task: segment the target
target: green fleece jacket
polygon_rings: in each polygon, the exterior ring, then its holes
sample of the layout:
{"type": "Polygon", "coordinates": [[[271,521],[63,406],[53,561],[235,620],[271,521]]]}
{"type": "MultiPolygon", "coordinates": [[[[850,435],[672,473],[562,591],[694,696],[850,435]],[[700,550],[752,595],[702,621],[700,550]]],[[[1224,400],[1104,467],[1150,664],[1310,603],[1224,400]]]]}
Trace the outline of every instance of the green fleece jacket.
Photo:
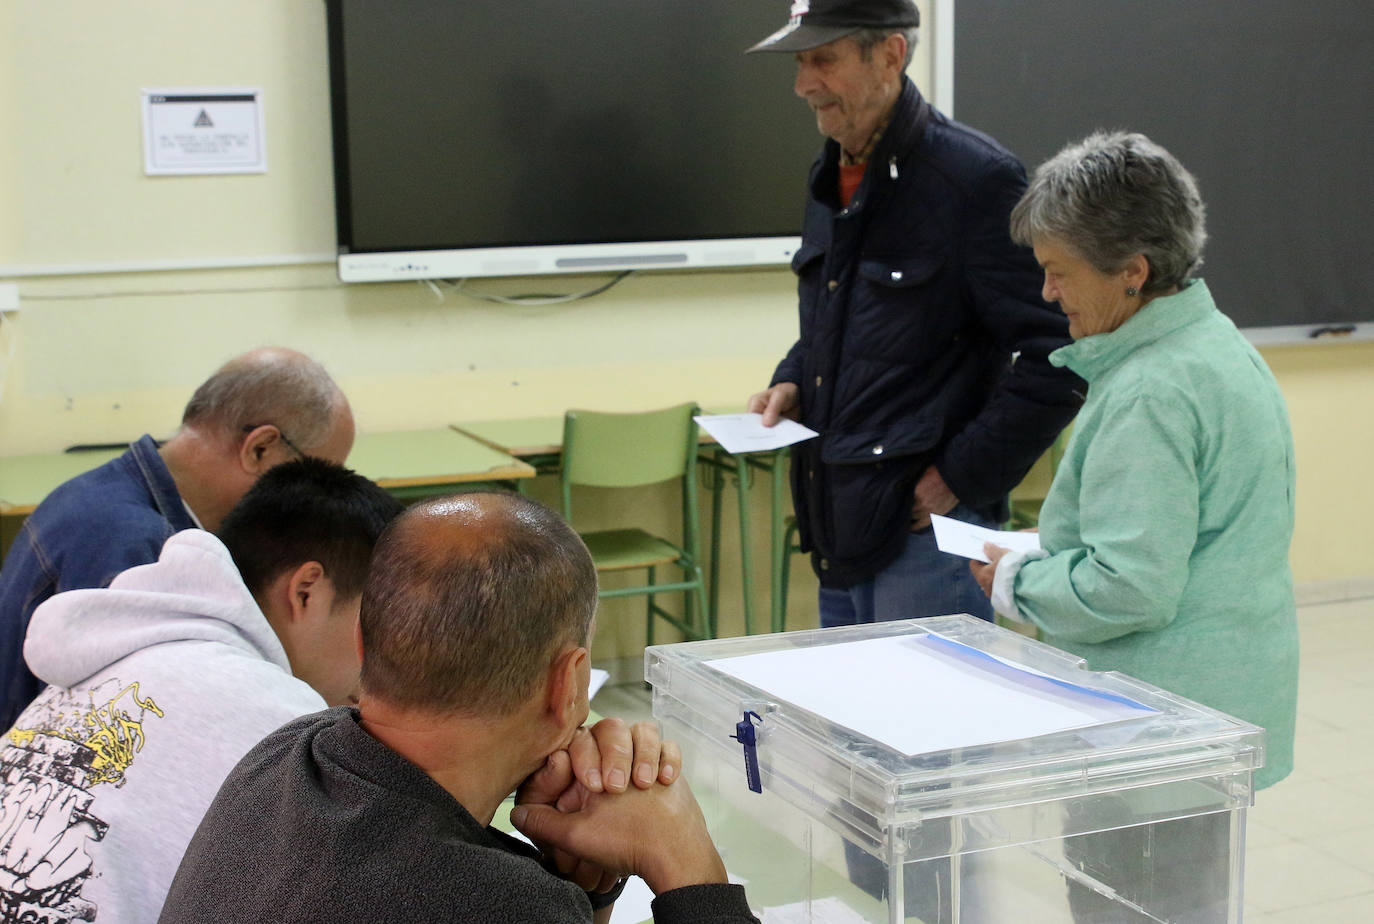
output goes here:
{"type": "Polygon", "coordinates": [[[1042,511],[1039,532],[1047,558],[1023,561],[1011,584],[1019,614],[1041,628],[1046,642],[1084,657],[1093,670],[1118,670],[1267,729],[1266,766],[1255,776],[1257,788],[1277,782],[1292,770],[1298,674],[1296,611],[1288,555],[1294,520],[1294,452],[1285,402],[1266,363],[1215,305],[1206,285],[1199,279],[1175,295],[1156,298],[1114,332],[1084,338],[1051,354],[1051,363],[1071,369],[1089,382],[1089,393],[1042,511]]]}

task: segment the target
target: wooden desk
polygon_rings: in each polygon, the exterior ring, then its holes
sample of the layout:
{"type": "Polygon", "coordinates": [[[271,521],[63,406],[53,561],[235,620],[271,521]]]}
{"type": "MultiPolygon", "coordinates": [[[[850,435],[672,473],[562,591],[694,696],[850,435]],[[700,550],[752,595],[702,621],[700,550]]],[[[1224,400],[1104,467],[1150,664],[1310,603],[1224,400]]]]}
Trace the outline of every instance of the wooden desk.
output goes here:
{"type": "Polygon", "coordinates": [[[0,458],[0,516],[26,516],[55,488],[70,479],[121,455],[125,449],[95,450],[70,453],[48,453],[0,458]]]}
{"type": "Polygon", "coordinates": [[[490,482],[508,482],[531,477],[537,473],[531,465],[449,428],[358,434],[347,465],[398,497],[409,498],[442,493],[444,488],[490,482]]]}
{"type": "MultiPolygon", "coordinates": [[[[412,499],[479,483],[507,483],[536,475],[533,466],[447,427],[426,430],[358,434],[347,465],[401,499],[412,499]]],[[[4,554],[23,521],[49,493],[64,482],[121,455],[124,449],[50,453],[0,458],[0,558],[4,554]]]]}
{"type": "MultiPolygon", "coordinates": [[[[753,632],[753,574],[748,493],[756,469],[771,474],[770,517],[770,630],[777,633],[785,628],[784,595],[781,584],[785,554],[784,523],[786,500],[786,449],[736,456],[721,449],[710,435],[701,430],[702,459],[711,469],[712,518],[709,575],[711,620],[714,627],[718,605],[720,528],[723,474],[733,475],[736,480],[739,513],[744,624],[747,635],[753,632]]],[[[457,423],[453,429],[493,448],[524,460],[537,468],[540,474],[557,474],[563,435],[563,416],[550,416],[457,423]]]]}
{"type": "Polygon", "coordinates": [[[532,457],[561,455],[565,419],[561,416],[536,417],[459,423],[452,425],[452,429],[499,451],[526,460],[532,457]]]}

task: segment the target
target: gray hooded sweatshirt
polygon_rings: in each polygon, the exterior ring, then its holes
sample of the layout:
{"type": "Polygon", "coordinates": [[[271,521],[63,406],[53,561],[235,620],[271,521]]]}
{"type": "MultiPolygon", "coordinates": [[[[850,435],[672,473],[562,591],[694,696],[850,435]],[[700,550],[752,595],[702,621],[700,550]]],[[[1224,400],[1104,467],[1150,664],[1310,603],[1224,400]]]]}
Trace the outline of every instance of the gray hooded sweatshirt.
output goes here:
{"type": "Polygon", "coordinates": [[[108,588],[69,591],[52,597],[34,612],[23,651],[33,673],[49,685],[0,743],[0,920],[93,921],[132,924],[155,921],[188,842],[228,772],[259,740],[289,720],[326,708],[315,690],[292,676],[284,649],[240,577],[225,547],[207,531],[185,530],[168,539],[157,562],[123,571],[108,588]]]}

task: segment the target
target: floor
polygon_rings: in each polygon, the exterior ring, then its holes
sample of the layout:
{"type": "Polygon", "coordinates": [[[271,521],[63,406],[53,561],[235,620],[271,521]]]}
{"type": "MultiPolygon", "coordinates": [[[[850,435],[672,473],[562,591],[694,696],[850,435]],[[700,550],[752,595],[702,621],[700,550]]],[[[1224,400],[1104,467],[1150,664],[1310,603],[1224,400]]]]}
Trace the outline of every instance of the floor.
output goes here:
{"type": "Polygon", "coordinates": [[[1288,779],[1258,794],[1248,820],[1246,892],[1246,921],[1262,924],[1296,924],[1317,921],[1333,923],[1374,921],[1374,745],[1374,674],[1374,599],[1300,608],[1299,621],[1302,646],[1295,770],[1288,779]]]}
{"type": "MultiPolygon", "coordinates": [[[[1245,921],[1255,924],[1337,924],[1374,921],[1374,668],[1374,598],[1300,607],[1299,618],[1302,648],[1295,771],[1288,779],[1258,794],[1248,819],[1245,921]]],[[[599,713],[634,719],[650,717],[649,694],[640,683],[603,688],[592,704],[599,713]]]]}

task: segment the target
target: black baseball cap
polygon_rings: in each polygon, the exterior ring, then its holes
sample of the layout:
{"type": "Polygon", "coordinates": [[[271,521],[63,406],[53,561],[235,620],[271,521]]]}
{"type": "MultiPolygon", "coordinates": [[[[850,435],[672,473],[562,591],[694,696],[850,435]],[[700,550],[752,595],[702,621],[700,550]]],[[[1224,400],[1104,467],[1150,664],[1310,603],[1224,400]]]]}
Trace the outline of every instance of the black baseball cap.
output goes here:
{"type": "Polygon", "coordinates": [[[919,26],[919,12],[912,0],[794,0],[787,25],[748,49],[746,53],[761,52],[795,52],[815,48],[867,28],[901,29],[919,26]]]}

